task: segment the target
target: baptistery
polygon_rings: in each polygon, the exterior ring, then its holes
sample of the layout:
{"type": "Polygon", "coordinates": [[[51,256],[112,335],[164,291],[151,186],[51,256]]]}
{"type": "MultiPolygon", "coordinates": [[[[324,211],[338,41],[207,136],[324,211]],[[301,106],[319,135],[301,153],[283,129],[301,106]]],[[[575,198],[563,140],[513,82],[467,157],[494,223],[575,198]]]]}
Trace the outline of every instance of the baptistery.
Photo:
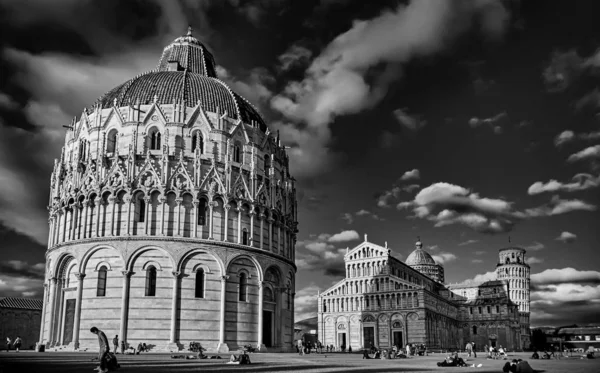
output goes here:
{"type": "Polygon", "coordinates": [[[68,125],[64,146],[52,172],[49,211],[50,232],[46,260],[45,290],[40,341],[46,348],[69,349],[98,348],[97,337],[88,330],[94,325],[112,339],[116,335],[128,347],[144,343],[152,349],[173,351],[187,348],[190,342],[198,342],[208,349],[222,352],[251,345],[262,350],[281,351],[291,348],[293,335],[297,209],[295,182],[289,171],[289,159],[283,146],[254,107],[219,79],[213,55],[190,31],[164,48],[155,69],[132,78],[103,95],[68,125]]]}

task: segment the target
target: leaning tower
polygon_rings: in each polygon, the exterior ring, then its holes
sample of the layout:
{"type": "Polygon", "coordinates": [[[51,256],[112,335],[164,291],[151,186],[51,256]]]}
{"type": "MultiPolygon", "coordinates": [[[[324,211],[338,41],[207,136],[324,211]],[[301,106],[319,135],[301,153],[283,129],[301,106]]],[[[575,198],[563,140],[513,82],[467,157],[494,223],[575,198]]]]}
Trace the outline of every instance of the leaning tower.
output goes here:
{"type": "Polygon", "coordinates": [[[508,247],[510,248],[501,249],[499,253],[499,262],[496,269],[497,280],[507,280],[509,292],[509,297],[519,308],[521,331],[521,347],[529,347],[529,338],[530,334],[529,327],[530,303],[530,267],[526,262],[525,258],[526,250],[518,247],[508,247]]]}

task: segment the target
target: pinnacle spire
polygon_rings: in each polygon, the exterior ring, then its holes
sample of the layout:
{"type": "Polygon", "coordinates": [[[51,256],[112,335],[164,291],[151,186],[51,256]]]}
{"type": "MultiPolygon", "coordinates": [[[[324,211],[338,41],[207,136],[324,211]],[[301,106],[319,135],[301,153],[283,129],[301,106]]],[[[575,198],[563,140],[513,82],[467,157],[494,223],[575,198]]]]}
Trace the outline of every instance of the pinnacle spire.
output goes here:
{"type": "Polygon", "coordinates": [[[192,25],[188,25],[187,34],[187,36],[192,36],[192,32],[193,30],[191,26],[192,25]]]}

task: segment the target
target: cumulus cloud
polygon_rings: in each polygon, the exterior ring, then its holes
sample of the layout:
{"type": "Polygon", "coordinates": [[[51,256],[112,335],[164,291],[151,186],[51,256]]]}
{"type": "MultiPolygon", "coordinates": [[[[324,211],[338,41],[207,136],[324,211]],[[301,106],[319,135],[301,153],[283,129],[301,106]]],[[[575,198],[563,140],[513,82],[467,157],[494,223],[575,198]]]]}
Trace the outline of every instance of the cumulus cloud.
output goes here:
{"type": "Polygon", "coordinates": [[[363,209],[362,209],[352,213],[343,213],[341,217],[344,220],[349,224],[353,223],[356,217],[369,217],[374,220],[380,221],[384,221],[385,219],[381,217],[377,214],[375,214],[370,211],[363,209]]]}
{"type": "Polygon", "coordinates": [[[577,235],[567,231],[564,231],[555,239],[564,243],[570,243],[574,242],[577,238],[577,235]]]}
{"type": "Polygon", "coordinates": [[[469,239],[469,240],[459,243],[458,246],[464,246],[473,244],[479,242],[479,240],[469,239]]]}
{"type": "Polygon", "coordinates": [[[543,263],[545,259],[533,256],[532,256],[526,258],[526,263],[530,265],[543,263]]]}
{"type": "Polygon", "coordinates": [[[574,320],[584,323],[596,323],[600,321],[597,310],[600,305],[600,272],[587,270],[583,271],[568,267],[560,269],[548,269],[531,276],[531,319],[533,324],[548,323],[562,324],[570,323],[574,320]]]}
{"type": "Polygon", "coordinates": [[[423,128],[428,122],[424,120],[417,115],[413,115],[409,114],[406,108],[401,109],[397,109],[393,111],[393,114],[396,119],[403,127],[408,129],[412,131],[417,131],[423,128]]]}
{"type": "Polygon", "coordinates": [[[400,178],[400,180],[404,181],[411,180],[418,180],[420,177],[420,171],[417,169],[412,169],[414,170],[406,171],[400,178]]]}
{"type": "Polygon", "coordinates": [[[27,262],[16,260],[9,260],[7,261],[0,261],[0,296],[17,297],[25,297],[30,298],[41,297],[43,293],[43,282],[45,267],[44,263],[39,263],[32,265],[27,262]]]}
{"type": "Polygon", "coordinates": [[[441,252],[441,253],[433,255],[432,256],[436,263],[442,265],[454,260],[458,259],[456,255],[448,252],[441,252]]]}
{"type": "Polygon", "coordinates": [[[355,240],[359,239],[359,235],[356,231],[352,230],[347,230],[339,233],[335,234],[328,239],[328,242],[335,243],[346,242],[355,240]]]}
{"type": "MultiPolygon", "coordinates": [[[[314,144],[327,149],[331,138],[330,124],[339,116],[358,113],[373,107],[385,96],[389,84],[400,76],[402,65],[417,57],[433,55],[451,46],[457,37],[469,30],[476,20],[480,30],[488,37],[501,37],[507,25],[509,14],[501,1],[485,0],[470,2],[449,2],[433,0],[425,0],[397,6],[394,10],[387,10],[372,19],[355,21],[350,29],[336,37],[311,63],[305,72],[303,80],[290,82],[283,91],[273,97],[270,105],[287,119],[284,125],[294,129],[288,131],[283,139],[294,143],[293,147],[314,144]],[[294,136],[311,139],[302,144],[294,136]]],[[[292,166],[308,168],[307,172],[323,172],[325,168],[321,166],[322,156],[332,155],[328,149],[317,150],[313,147],[290,155],[292,166]],[[298,161],[300,156],[310,157],[314,162],[298,161]],[[316,158],[311,155],[317,153],[316,158]]]]}
{"type": "Polygon", "coordinates": [[[311,282],[311,284],[297,291],[294,298],[294,306],[295,320],[302,320],[313,317],[317,316],[318,294],[321,291],[326,290],[315,284],[311,282]]]}
{"type": "Polygon", "coordinates": [[[273,93],[270,88],[270,86],[275,84],[275,79],[265,68],[255,68],[244,74],[244,78],[241,79],[232,75],[228,70],[221,66],[217,66],[216,69],[218,77],[229,85],[234,91],[250,101],[251,103],[260,108],[264,107],[268,105],[268,100],[272,97],[273,93]]]}
{"type": "Polygon", "coordinates": [[[503,132],[501,125],[504,118],[507,118],[508,114],[505,112],[501,112],[492,117],[486,118],[482,118],[474,117],[469,120],[469,124],[472,128],[476,128],[482,125],[486,125],[493,129],[493,130],[497,135],[503,132]]]}
{"type": "Polygon", "coordinates": [[[309,62],[309,61],[313,53],[308,49],[302,46],[294,44],[287,49],[283,54],[278,57],[280,64],[280,69],[285,72],[294,68],[302,67],[309,62]]]}
{"type": "Polygon", "coordinates": [[[529,217],[537,217],[558,215],[574,211],[594,211],[598,208],[594,205],[578,199],[566,200],[561,200],[558,196],[554,196],[551,201],[547,204],[537,207],[525,210],[526,215],[529,217]]]}
{"type": "Polygon", "coordinates": [[[576,162],[576,161],[592,159],[600,158],[600,145],[594,145],[596,146],[591,146],[569,156],[567,160],[570,162],[576,162]]]}
{"type": "Polygon", "coordinates": [[[574,176],[571,182],[564,183],[553,179],[545,183],[539,181],[532,184],[528,189],[528,195],[534,195],[546,192],[575,192],[595,188],[600,186],[600,175],[596,176],[585,173],[579,173],[574,176]]]}
{"type": "Polygon", "coordinates": [[[567,51],[565,52],[556,50],[553,53],[550,60],[544,69],[542,75],[546,88],[550,92],[560,92],[565,90],[576,82],[580,78],[582,74],[590,65],[588,60],[582,57],[574,50],[567,51]]]}
{"type": "Polygon", "coordinates": [[[554,141],[554,142],[556,146],[560,146],[575,139],[575,137],[576,137],[574,132],[569,130],[566,130],[557,135],[554,141]]]}
{"type": "Polygon", "coordinates": [[[483,283],[489,281],[493,281],[497,280],[495,271],[491,271],[483,274],[478,274],[472,278],[471,279],[467,279],[459,283],[462,284],[466,284],[464,285],[472,284],[476,284],[483,283]]]}
{"type": "Polygon", "coordinates": [[[537,251],[541,250],[545,248],[545,245],[542,243],[535,241],[534,243],[525,247],[526,250],[529,251],[537,251]]]}

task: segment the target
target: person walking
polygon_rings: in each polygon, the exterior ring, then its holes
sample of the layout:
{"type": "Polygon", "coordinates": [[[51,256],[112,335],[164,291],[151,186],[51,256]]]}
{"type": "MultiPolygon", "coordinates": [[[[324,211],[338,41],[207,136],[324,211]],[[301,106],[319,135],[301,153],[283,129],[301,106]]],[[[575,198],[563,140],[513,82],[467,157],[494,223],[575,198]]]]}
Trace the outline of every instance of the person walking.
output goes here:
{"type": "Polygon", "coordinates": [[[17,336],[17,337],[14,342],[14,345],[16,352],[19,352],[20,346],[21,348],[22,341],[20,337],[21,336],[17,336]]]}
{"type": "Polygon", "coordinates": [[[7,336],[6,341],[6,351],[9,352],[10,350],[10,346],[12,341],[9,336],[8,338],[7,336]]]}
{"type": "Polygon", "coordinates": [[[469,358],[471,357],[472,353],[472,344],[469,342],[468,342],[465,347],[465,349],[467,353],[469,358]]]}
{"type": "Polygon", "coordinates": [[[116,354],[118,353],[118,348],[119,344],[118,341],[119,343],[118,335],[115,335],[115,336],[112,341],[113,343],[115,355],[116,354]]]}
{"type": "Polygon", "coordinates": [[[95,326],[90,329],[90,332],[97,335],[99,344],[99,354],[98,358],[100,363],[98,370],[103,373],[108,372],[107,365],[107,358],[110,351],[109,347],[109,343],[105,333],[100,330],[95,326]]]}

